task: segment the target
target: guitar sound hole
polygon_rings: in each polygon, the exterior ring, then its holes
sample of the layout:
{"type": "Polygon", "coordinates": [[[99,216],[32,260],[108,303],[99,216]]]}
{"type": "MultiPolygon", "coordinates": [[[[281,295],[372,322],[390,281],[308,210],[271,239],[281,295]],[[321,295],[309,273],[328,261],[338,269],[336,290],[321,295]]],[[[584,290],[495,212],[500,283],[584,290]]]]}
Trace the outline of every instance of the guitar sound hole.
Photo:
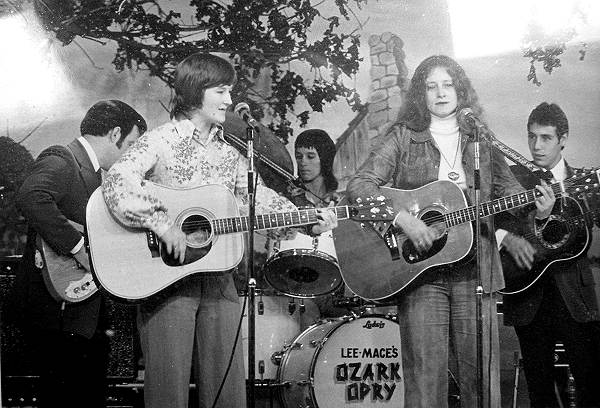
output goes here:
{"type": "Polygon", "coordinates": [[[170,254],[168,253],[163,243],[161,246],[161,256],[166,265],[171,266],[178,266],[192,263],[204,257],[210,250],[213,244],[210,240],[212,231],[210,222],[206,217],[199,215],[191,215],[184,220],[181,226],[181,230],[186,234],[188,244],[186,248],[185,260],[182,264],[170,254]]]}
{"type": "Polygon", "coordinates": [[[567,226],[563,223],[557,220],[550,220],[544,229],[542,233],[542,237],[545,242],[549,244],[556,244],[562,241],[569,232],[567,226]]]}
{"type": "Polygon", "coordinates": [[[194,215],[185,219],[182,224],[181,229],[186,235],[189,243],[194,246],[201,246],[205,244],[210,237],[211,233],[211,226],[209,221],[204,217],[200,215],[194,215]]]}
{"type": "Polygon", "coordinates": [[[447,243],[448,235],[445,231],[444,221],[441,213],[437,211],[428,211],[421,216],[421,218],[426,224],[435,229],[440,233],[443,232],[440,238],[434,241],[432,246],[427,252],[419,253],[413,244],[409,239],[405,240],[402,246],[402,255],[405,261],[410,264],[418,263],[435,255],[441,251],[447,243]]]}

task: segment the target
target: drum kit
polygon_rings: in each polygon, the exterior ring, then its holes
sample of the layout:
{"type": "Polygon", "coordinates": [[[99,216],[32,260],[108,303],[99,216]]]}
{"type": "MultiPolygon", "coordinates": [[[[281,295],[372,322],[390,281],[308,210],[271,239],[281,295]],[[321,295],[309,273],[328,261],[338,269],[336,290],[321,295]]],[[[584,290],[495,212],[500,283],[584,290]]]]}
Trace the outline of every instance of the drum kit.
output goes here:
{"type": "MultiPolygon", "coordinates": [[[[311,237],[298,233],[294,239],[274,242],[263,235],[256,235],[257,249],[264,243],[266,254],[256,253],[255,259],[261,263],[258,283],[255,349],[256,357],[256,387],[270,390],[270,394],[283,408],[300,407],[329,408],[347,406],[366,407],[381,404],[397,407],[403,406],[404,384],[400,348],[400,335],[395,306],[377,305],[363,300],[344,287],[338,263],[332,233],[325,233],[317,237],[311,237]],[[325,303],[331,303],[339,316],[323,318],[321,307],[325,303]]],[[[247,321],[242,324],[242,341],[247,365],[247,321]]]]}
{"type": "MultiPolygon", "coordinates": [[[[344,288],[332,232],[313,237],[298,232],[293,239],[273,240],[264,235],[254,233],[253,263],[258,271],[256,297],[258,302],[255,335],[255,387],[275,391],[276,400],[271,399],[270,406],[275,402],[286,408],[299,407],[332,408],[350,405],[358,407],[383,406],[403,407],[404,383],[400,350],[400,336],[395,307],[370,304],[344,288]],[[334,316],[323,318],[322,311],[324,304],[333,304],[334,316]]],[[[268,129],[260,125],[259,140],[254,144],[258,170],[266,185],[284,196],[288,185],[292,180],[293,163],[286,148],[268,129]]],[[[246,125],[230,115],[225,126],[231,133],[226,135],[226,140],[245,154],[244,131],[246,125]]],[[[247,321],[242,324],[242,341],[247,365],[248,334],[247,321]]],[[[239,278],[245,274],[243,261],[237,274],[238,287],[244,287],[239,278]]]]}

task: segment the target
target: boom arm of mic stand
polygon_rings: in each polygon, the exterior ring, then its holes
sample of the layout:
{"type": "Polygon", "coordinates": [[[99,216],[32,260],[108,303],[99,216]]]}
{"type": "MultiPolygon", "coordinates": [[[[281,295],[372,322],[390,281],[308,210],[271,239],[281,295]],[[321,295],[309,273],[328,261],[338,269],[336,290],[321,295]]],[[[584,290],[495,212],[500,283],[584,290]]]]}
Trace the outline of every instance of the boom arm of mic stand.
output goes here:
{"type": "MultiPolygon", "coordinates": [[[[293,174],[289,172],[266,156],[257,151],[253,151],[253,158],[263,163],[277,173],[288,182],[295,182],[296,180],[293,174]]],[[[248,147],[245,141],[234,135],[230,133],[224,133],[225,137],[228,142],[235,146],[243,151],[248,152],[248,147]]]]}

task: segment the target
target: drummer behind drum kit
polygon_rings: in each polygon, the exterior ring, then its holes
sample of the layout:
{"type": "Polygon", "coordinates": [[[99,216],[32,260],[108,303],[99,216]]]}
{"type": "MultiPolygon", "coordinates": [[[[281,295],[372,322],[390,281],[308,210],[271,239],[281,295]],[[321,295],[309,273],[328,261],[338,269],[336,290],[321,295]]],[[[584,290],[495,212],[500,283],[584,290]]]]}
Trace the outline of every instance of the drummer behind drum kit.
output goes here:
{"type": "MultiPolygon", "coordinates": [[[[394,307],[381,307],[366,303],[349,291],[333,298],[333,303],[340,308],[346,308],[347,314],[336,318],[321,319],[317,303],[338,293],[343,285],[331,231],[312,238],[299,232],[294,239],[266,243],[268,254],[261,271],[265,279],[274,290],[257,290],[258,309],[256,337],[256,386],[277,390],[280,403],[286,408],[299,407],[331,408],[351,405],[355,407],[388,406],[403,407],[404,383],[400,347],[400,334],[394,307]]],[[[244,322],[242,336],[245,356],[247,356],[247,326],[244,322]]]]}
{"type": "MultiPolygon", "coordinates": [[[[266,261],[257,263],[262,265],[261,273],[270,287],[257,290],[258,308],[256,319],[256,385],[276,389],[285,408],[300,407],[330,408],[350,405],[354,407],[387,406],[403,407],[404,389],[400,350],[400,335],[394,312],[364,304],[363,300],[352,294],[335,298],[334,303],[348,312],[339,318],[321,319],[317,303],[338,292],[343,287],[332,231],[313,237],[298,233],[294,240],[268,241],[266,261]]],[[[254,147],[260,173],[267,186],[284,195],[293,176],[293,164],[287,150],[271,132],[260,124],[259,139],[254,147]]],[[[228,114],[226,140],[245,154],[243,138],[247,126],[236,117],[228,114]]],[[[242,323],[244,351],[247,357],[247,324],[242,323]]],[[[255,241],[254,249],[261,248],[255,241]]],[[[264,258],[255,254],[255,260],[264,258]]]]}

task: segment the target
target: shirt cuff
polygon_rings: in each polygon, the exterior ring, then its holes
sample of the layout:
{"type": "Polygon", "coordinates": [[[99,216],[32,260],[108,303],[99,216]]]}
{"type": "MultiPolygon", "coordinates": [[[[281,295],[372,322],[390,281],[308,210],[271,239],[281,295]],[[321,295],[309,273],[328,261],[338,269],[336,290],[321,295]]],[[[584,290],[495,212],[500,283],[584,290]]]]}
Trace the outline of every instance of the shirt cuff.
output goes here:
{"type": "Polygon", "coordinates": [[[502,229],[498,229],[495,233],[496,238],[497,246],[499,250],[503,247],[502,243],[504,239],[508,234],[508,231],[502,229]]]}
{"type": "Polygon", "coordinates": [[[83,236],[73,249],[71,249],[70,253],[73,255],[80,251],[84,244],[84,239],[83,236]]]}

